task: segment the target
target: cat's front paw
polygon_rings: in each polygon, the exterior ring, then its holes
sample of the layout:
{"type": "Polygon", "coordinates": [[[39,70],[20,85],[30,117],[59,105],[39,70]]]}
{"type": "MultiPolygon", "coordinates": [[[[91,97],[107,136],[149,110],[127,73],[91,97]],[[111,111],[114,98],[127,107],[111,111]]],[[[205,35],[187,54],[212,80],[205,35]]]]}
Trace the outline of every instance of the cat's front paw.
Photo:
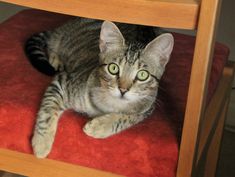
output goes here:
{"type": "Polygon", "coordinates": [[[53,137],[47,134],[43,135],[40,134],[35,132],[33,137],[32,139],[32,143],[33,151],[36,156],[36,157],[41,158],[45,158],[50,153],[52,146],[53,141],[53,137]]]}
{"type": "Polygon", "coordinates": [[[86,123],[87,124],[83,127],[83,131],[89,136],[96,138],[105,138],[110,136],[114,134],[113,132],[113,128],[112,121],[109,121],[108,117],[98,117],[100,118],[96,118],[86,123]]]}

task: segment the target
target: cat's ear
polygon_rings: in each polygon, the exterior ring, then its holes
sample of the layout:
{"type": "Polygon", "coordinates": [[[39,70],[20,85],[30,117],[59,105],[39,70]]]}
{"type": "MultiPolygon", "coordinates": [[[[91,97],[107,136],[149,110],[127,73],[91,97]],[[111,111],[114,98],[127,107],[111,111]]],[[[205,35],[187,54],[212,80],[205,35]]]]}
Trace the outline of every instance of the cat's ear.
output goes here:
{"type": "Polygon", "coordinates": [[[146,57],[155,60],[153,59],[158,58],[159,60],[159,64],[164,68],[168,62],[172,51],[173,49],[174,43],[174,39],[171,33],[166,33],[159,36],[150,42],[145,48],[143,52],[146,57]]]}
{"type": "Polygon", "coordinates": [[[113,49],[117,49],[124,46],[125,45],[125,41],[123,36],[117,26],[113,23],[108,21],[104,21],[101,28],[100,37],[99,46],[101,54],[102,53],[113,49]]]}

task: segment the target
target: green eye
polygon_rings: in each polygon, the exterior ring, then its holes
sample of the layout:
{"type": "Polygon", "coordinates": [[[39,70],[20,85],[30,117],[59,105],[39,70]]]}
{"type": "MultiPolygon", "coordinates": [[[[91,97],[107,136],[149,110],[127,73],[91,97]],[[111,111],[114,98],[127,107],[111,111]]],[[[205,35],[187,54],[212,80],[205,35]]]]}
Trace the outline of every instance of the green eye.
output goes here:
{"type": "Polygon", "coordinates": [[[113,75],[114,75],[118,74],[119,70],[119,68],[117,64],[113,63],[112,63],[108,65],[108,71],[113,75]]]}
{"type": "Polygon", "coordinates": [[[141,71],[138,71],[137,75],[137,79],[141,81],[145,81],[146,80],[149,78],[149,75],[148,71],[144,70],[139,70],[141,71]]]}

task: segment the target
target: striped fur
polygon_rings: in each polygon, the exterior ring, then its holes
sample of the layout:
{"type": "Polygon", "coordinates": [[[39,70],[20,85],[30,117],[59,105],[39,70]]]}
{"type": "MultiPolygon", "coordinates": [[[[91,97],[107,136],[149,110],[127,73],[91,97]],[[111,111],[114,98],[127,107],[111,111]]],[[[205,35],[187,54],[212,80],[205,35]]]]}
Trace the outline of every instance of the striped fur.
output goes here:
{"type": "Polygon", "coordinates": [[[56,72],[55,68],[53,68],[48,60],[47,46],[48,34],[45,32],[41,32],[41,33],[33,35],[26,43],[25,47],[25,51],[32,65],[40,71],[48,75],[54,75],[56,72]]]}
{"type": "Polygon", "coordinates": [[[97,138],[104,138],[113,135],[134,125],[141,121],[151,113],[157,95],[159,80],[164,72],[165,66],[169,59],[173,46],[173,39],[171,34],[164,34],[156,38],[151,28],[133,25],[120,24],[114,25],[113,23],[81,18],[77,18],[54,30],[38,34],[31,37],[26,44],[26,51],[32,64],[40,71],[50,75],[57,73],[52,82],[47,89],[44,95],[37,117],[32,144],[34,152],[37,157],[43,158],[47,156],[51,150],[59,119],[62,113],[68,109],[72,109],[78,112],[86,114],[93,119],[84,126],[84,132],[88,135],[97,138]],[[40,62],[46,64],[44,69],[37,65],[40,62]]]}

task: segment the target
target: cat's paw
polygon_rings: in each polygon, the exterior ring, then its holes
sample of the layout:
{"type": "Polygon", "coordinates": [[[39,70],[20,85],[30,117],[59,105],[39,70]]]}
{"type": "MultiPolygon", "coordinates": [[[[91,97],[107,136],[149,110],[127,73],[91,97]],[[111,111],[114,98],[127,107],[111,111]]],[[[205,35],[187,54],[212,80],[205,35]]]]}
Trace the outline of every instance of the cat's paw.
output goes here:
{"type": "Polygon", "coordinates": [[[106,138],[114,134],[113,132],[113,128],[112,121],[110,121],[108,117],[98,117],[100,118],[96,118],[86,123],[86,124],[83,128],[83,130],[87,135],[92,137],[95,138],[106,138]]]}
{"type": "Polygon", "coordinates": [[[44,158],[47,157],[47,156],[50,152],[52,147],[53,139],[54,137],[47,134],[43,136],[43,135],[40,134],[35,132],[33,137],[32,139],[32,143],[33,151],[36,157],[40,158],[44,158]]]}

